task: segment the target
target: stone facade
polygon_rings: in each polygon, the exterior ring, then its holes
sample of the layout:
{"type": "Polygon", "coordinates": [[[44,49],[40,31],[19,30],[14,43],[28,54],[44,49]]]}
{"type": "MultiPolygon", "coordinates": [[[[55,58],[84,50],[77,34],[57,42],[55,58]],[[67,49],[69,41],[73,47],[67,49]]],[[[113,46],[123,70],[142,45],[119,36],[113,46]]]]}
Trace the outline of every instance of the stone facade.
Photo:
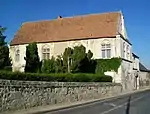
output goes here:
{"type": "Polygon", "coordinates": [[[78,101],[85,101],[108,96],[116,95],[122,92],[122,87],[120,84],[108,83],[83,83],[67,82],[69,83],[63,82],[44,82],[28,81],[24,81],[0,80],[0,112],[15,110],[26,109],[38,106],[51,105],[67,103],[72,103],[78,101]]]}

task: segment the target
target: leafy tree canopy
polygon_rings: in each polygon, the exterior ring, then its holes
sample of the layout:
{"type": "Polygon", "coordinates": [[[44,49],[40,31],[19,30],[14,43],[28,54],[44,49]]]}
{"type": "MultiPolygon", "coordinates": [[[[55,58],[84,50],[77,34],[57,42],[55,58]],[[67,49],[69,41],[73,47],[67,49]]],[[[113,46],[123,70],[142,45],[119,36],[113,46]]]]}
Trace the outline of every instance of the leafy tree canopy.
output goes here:
{"type": "Polygon", "coordinates": [[[7,66],[11,66],[11,62],[9,56],[9,49],[7,45],[6,46],[7,43],[5,41],[6,36],[3,35],[3,34],[6,29],[7,28],[3,28],[1,25],[0,28],[0,69],[2,69],[7,66]]]}
{"type": "Polygon", "coordinates": [[[86,52],[86,48],[82,45],[78,46],[75,46],[73,49],[69,47],[65,49],[65,50],[63,54],[63,68],[65,72],[79,73],[83,72],[81,73],[90,72],[94,72],[94,70],[92,71],[90,67],[92,67],[92,63],[91,59],[93,55],[93,53],[89,50],[87,54],[86,52]]]}
{"type": "Polygon", "coordinates": [[[0,46],[3,46],[7,44],[5,41],[6,36],[3,35],[3,34],[5,31],[7,29],[1,26],[0,27],[0,46]]]}
{"type": "Polygon", "coordinates": [[[86,59],[86,48],[82,45],[78,46],[75,46],[73,50],[72,59],[72,64],[71,68],[72,72],[75,72],[73,73],[77,72],[81,72],[81,67],[83,64],[84,59],[86,59]]]}

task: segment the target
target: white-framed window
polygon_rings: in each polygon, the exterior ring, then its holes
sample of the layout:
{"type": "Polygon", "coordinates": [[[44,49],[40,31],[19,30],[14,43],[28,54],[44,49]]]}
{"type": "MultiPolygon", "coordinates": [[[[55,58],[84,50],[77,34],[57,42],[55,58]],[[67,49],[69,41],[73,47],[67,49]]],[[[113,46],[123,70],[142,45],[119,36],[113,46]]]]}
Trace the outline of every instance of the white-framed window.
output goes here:
{"type": "Polygon", "coordinates": [[[101,48],[102,58],[111,58],[111,44],[109,43],[105,44],[107,43],[103,43],[102,45],[101,43],[101,48]]]}
{"type": "Polygon", "coordinates": [[[130,52],[129,45],[127,45],[127,59],[130,59],[130,52]]]}
{"type": "Polygon", "coordinates": [[[133,59],[131,47],[130,49],[130,60],[132,60],[133,59]]]}
{"type": "Polygon", "coordinates": [[[45,61],[45,59],[50,59],[50,48],[47,46],[43,46],[42,49],[42,57],[45,61]]]}
{"type": "Polygon", "coordinates": [[[15,60],[17,63],[20,59],[20,50],[18,48],[15,52],[15,60]]]}
{"type": "Polygon", "coordinates": [[[124,41],[123,46],[123,58],[126,58],[126,45],[124,41]]]}

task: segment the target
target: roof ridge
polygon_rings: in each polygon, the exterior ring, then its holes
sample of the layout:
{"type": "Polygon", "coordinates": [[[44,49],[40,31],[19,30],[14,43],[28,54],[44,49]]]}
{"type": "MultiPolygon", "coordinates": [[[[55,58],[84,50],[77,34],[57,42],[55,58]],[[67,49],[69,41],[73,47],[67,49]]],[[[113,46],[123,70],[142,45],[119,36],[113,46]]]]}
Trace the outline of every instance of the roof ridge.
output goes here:
{"type": "MultiPolygon", "coordinates": [[[[62,19],[76,18],[78,18],[90,16],[95,16],[93,15],[97,16],[95,15],[101,15],[113,13],[120,13],[121,15],[121,12],[119,11],[114,11],[110,12],[106,12],[100,13],[95,13],[91,14],[93,13],[81,15],[70,16],[62,17],[62,19]]],[[[31,21],[23,22],[22,25],[32,23],[36,23],[45,21],[55,21],[59,19],[56,18],[54,19],[50,19],[48,20],[48,19],[36,21],[31,21]]]]}
{"type": "Polygon", "coordinates": [[[101,15],[113,13],[121,13],[118,11],[111,11],[113,12],[108,12],[96,13],[85,14],[81,15],[72,16],[64,17],[67,18],[80,17],[92,16],[90,15],[94,16],[92,15],[101,15]]]}

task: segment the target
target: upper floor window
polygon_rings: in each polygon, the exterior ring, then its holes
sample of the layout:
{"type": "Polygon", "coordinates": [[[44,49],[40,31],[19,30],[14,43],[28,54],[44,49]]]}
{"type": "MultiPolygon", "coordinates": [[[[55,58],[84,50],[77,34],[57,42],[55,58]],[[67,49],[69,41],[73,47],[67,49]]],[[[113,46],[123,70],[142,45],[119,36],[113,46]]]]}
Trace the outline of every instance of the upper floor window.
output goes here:
{"type": "Polygon", "coordinates": [[[109,43],[105,44],[104,42],[101,46],[102,58],[110,58],[111,56],[111,44],[109,43]]]}
{"type": "Polygon", "coordinates": [[[127,47],[127,59],[130,59],[130,53],[129,44],[127,47]]]}
{"type": "Polygon", "coordinates": [[[124,41],[123,46],[123,58],[126,58],[126,46],[124,41]]]}
{"type": "Polygon", "coordinates": [[[43,46],[42,51],[42,58],[45,59],[50,59],[50,48],[47,46],[43,46]]]}
{"type": "Polygon", "coordinates": [[[18,48],[15,52],[15,60],[17,63],[20,59],[20,50],[18,48]]]}

